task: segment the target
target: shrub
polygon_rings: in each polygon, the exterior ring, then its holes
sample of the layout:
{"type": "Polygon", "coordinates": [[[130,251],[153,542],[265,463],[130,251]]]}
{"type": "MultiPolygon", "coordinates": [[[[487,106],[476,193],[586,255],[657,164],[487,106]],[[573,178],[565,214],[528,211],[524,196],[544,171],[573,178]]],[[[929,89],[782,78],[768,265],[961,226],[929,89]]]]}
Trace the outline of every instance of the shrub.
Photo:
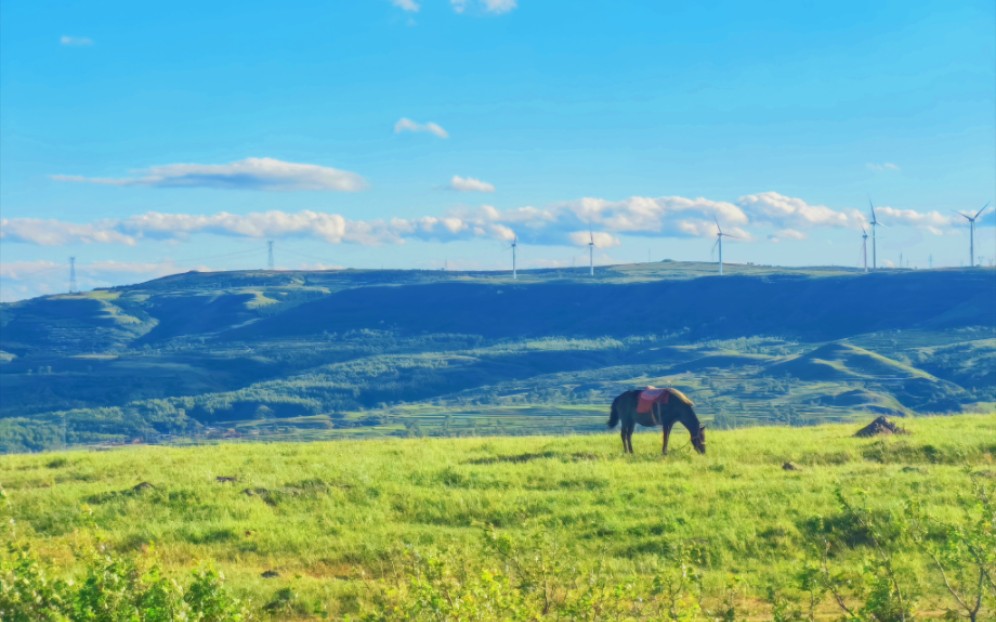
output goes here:
{"type": "Polygon", "coordinates": [[[19,622],[70,620],[134,620],[144,622],[163,622],[180,619],[202,622],[223,622],[249,620],[251,616],[246,606],[228,592],[220,575],[212,569],[197,569],[187,588],[164,574],[157,564],[153,563],[143,569],[141,558],[125,557],[94,549],[80,553],[82,568],[79,580],[54,578],[52,571],[29,546],[10,541],[0,559],[0,620],[19,622]]]}

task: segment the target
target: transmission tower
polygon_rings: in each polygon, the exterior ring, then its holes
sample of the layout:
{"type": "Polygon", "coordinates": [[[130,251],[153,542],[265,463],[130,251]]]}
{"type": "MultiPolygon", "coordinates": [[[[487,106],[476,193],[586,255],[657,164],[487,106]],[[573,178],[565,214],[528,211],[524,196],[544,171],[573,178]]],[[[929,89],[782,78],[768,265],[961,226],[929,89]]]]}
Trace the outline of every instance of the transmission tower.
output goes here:
{"type": "Polygon", "coordinates": [[[271,271],[275,269],[274,255],[273,250],[274,242],[271,240],[267,242],[268,246],[268,269],[271,271]]]}
{"type": "Polygon", "coordinates": [[[76,260],[75,256],[69,257],[70,265],[70,278],[69,293],[77,293],[78,291],[76,271],[76,260]]]}

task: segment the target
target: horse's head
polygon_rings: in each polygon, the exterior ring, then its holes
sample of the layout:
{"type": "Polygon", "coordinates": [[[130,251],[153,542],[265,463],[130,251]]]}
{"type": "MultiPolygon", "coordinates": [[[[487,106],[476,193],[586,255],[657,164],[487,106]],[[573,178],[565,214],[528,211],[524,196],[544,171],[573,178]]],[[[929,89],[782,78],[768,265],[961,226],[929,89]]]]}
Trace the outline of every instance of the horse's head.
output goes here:
{"type": "Polygon", "coordinates": [[[692,432],[691,437],[691,441],[694,448],[700,454],[706,454],[705,426],[702,424],[696,432],[692,432]]]}

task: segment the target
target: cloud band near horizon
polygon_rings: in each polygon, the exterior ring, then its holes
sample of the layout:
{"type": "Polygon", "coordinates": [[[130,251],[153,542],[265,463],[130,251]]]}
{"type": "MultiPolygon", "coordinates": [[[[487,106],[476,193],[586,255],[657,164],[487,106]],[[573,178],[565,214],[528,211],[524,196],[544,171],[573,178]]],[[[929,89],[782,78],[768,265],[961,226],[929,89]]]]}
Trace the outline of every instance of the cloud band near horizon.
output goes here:
{"type": "MultiPolygon", "coordinates": [[[[362,220],[352,220],[338,214],[308,210],[289,212],[277,210],[250,213],[180,214],[149,212],[121,219],[106,219],[89,223],[76,223],[53,219],[16,218],[0,219],[0,240],[43,246],[78,244],[118,244],[133,246],[142,240],[185,240],[201,234],[260,239],[265,238],[307,237],[335,244],[379,245],[404,243],[408,239],[443,242],[484,238],[510,241],[516,237],[522,242],[543,245],[586,245],[589,231],[597,235],[597,247],[617,246],[622,236],[690,238],[715,236],[718,223],[725,232],[749,242],[758,239],[744,227],[770,229],[769,241],[806,239],[805,230],[824,228],[860,229],[867,222],[862,212],[855,209],[837,210],[773,192],[741,196],[736,202],[672,196],[660,197],[632,197],[618,201],[590,197],[542,208],[527,206],[502,210],[489,205],[453,210],[443,216],[362,220]]],[[[877,208],[881,218],[893,224],[917,227],[938,235],[955,220],[936,211],[925,213],[882,206],[877,208]]]]}

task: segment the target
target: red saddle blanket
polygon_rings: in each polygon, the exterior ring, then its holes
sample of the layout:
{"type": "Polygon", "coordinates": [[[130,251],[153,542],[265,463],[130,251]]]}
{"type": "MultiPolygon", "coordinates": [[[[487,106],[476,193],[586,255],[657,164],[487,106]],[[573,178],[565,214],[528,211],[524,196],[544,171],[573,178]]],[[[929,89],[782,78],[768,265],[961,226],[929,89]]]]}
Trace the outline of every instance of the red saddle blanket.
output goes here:
{"type": "Polygon", "coordinates": [[[666,404],[670,397],[670,392],[666,389],[648,388],[640,393],[637,408],[637,413],[643,414],[652,412],[654,403],[666,404]]]}

